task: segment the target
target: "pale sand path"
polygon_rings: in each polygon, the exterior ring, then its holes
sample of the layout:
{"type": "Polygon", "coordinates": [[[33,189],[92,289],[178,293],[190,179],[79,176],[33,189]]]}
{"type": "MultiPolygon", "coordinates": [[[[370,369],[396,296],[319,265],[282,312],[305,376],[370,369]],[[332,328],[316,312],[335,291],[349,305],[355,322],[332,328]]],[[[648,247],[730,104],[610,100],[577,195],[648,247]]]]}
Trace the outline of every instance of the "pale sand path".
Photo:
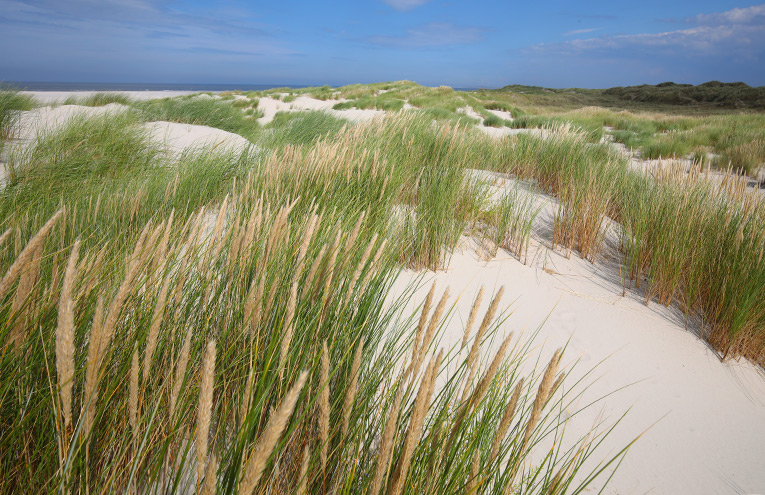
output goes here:
{"type": "Polygon", "coordinates": [[[162,144],[166,151],[173,156],[179,156],[183,153],[204,150],[214,150],[218,152],[231,152],[239,154],[249,148],[255,149],[254,145],[240,135],[215,128],[205,126],[159,121],[147,123],[141,126],[147,131],[152,140],[162,144]]]}
{"type": "MultiPolygon", "coordinates": [[[[513,312],[494,341],[484,351],[489,360],[507,332],[528,336],[550,315],[535,341],[534,353],[539,352],[544,366],[556,348],[568,344],[563,364],[570,365],[579,360],[568,385],[598,364],[596,371],[586,382],[592,384],[578,404],[582,405],[627,386],[573,419],[566,433],[571,440],[585,435],[601,413],[609,424],[631,409],[594,459],[612,455],[650,427],[632,448],[604,494],[710,494],[765,493],[765,376],[749,362],[723,362],[691,330],[686,330],[683,316],[677,309],[642,302],[642,290],[623,296],[616,259],[602,259],[594,265],[573,254],[567,260],[560,251],[548,250],[556,201],[539,194],[536,199],[546,205],[536,222],[527,266],[501,250],[489,262],[479,259],[473,242],[463,238],[462,249],[453,255],[446,271],[428,272],[407,309],[412,310],[423,301],[432,281],[436,280],[439,294],[449,285],[456,311],[446,329],[441,345],[446,349],[459,342],[473,301],[481,285],[487,289],[481,309],[487,309],[491,295],[505,285],[502,309],[513,312]]],[[[395,283],[392,294],[397,294],[423,274],[405,270],[395,283]]],[[[495,197],[515,182],[506,179],[504,186],[492,187],[495,197]]]]}
{"type": "Polygon", "coordinates": [[[35,99],[44,104],[60,103],[70,97],[85,98],[97,93],[113,93],[125,95],[131,99],[143,101],[144,100],[158,99],[170,97],[183,96],[191,94],[199,93],[199,91],[177,91],[170,90],[166,91],[21,91],[22,94],[33,96],[35,99]]]}
{"type": "Polygon", "coordinates": [[[263,117],[259,118],[258,122],[263,125],[270,123],[278,112],[319,111],[323,111],[335,116],[354,122],[359,122],[370,121],[377,117],[385,114],[385,111],[370,109],[362,110],[358,109],[334,110],[332,106],[347,100],[320,100],[304,96],[299,96],[295,100],[286,103],[269,97],[259,98],[258,109],[264,113],[263,117]]]}

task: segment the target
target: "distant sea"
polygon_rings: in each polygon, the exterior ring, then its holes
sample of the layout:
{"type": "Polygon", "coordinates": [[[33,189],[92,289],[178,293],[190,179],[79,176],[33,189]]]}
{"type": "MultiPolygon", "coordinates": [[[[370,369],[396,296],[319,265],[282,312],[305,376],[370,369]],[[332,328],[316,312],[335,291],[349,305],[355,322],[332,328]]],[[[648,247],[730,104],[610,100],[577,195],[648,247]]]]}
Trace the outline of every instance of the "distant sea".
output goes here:
{"type": "Polygon", "coordinates": [[[199,84],[193,83],[189,84],[183,83],[102,83],[80,82],[31,82],[21,81],[15,82],[9,81],[10,85],[29,91],[194,91],[215,92],[239,90],[246,91],[254,91],[270,89],[280,87],[289,87],[296,88],[307,87],[304,85],[274,85],[252,84],[199,84]]]}

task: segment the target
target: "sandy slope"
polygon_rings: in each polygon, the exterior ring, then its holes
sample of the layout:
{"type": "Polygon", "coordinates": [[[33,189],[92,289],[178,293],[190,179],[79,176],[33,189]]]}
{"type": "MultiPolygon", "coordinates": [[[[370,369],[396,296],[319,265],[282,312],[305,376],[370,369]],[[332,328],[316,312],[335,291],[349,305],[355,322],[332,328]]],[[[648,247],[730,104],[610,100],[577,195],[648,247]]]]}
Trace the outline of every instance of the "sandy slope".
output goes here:
{"type": "MultiPolygon", "coordinates": [[[[473,300],[481,285],[493,293],[504,285],[503,309],[513,313],[503,327],[501,337],[511,330],[527,339],[549,314],[534,344],[545,364],[556,348],[568,344],[564,362],[570,365],[579,360],[571,377],[575,379],[597,366],[580,405],[618,391],[573,419],[566,433],[573,439],[585,435],[600,415],[610,424],[630,410],[599,455],[614,454],[648,428],[629,453],[606,490],[606,494],[688,494],[765,493],[765,378],[757,368],[746,362],[722,362],[694,333],[697,329],[692,322],[687,330],[684,316],[672,308],[643,303],[640,291],[623,296],[615,248],[595,265],[581,259],[573,252],[569,260],[559,251],[549,250],[556,201],[538,194],[537,199],[545,205],[535,224],[528,266],[501,250],[489,261],[480,259],[474,242],[463,237],[463,247],[453,255],[447,270],[425,275],[424,284],[410,304],[410,310],[423,301],[432,281],[442,290],[449,285],[456,311],[445,331],[442,345],[447,348],[459,341],[473,300]]],[[[419,272],[403,271],[392,290],[395,294],[423,275],[419,272]]],[[[486,350],[489,358],[503,339],[499,338],[486,350]]],[[[488,307],[489,297],[485,295],[482,309],[488,307]]],[[[494,194],[501,194],[502,187],[494,187],[494,194]]],[[[513,187],[509,179],[504,187],[513,187]]]]}
{"type": "MultiPolygon", "coordinates": [[[[142,124],[150,140],[162,145],[171,156],[177,156],[186,150],[214,147],[240,152],[252,144],[237,134],[206,126],[159,121],[142,124]]],[[[9,148],[16,149],[30,145],[39,135],[56,130],[75,117],[91,117],[122,112],[130,107],[118,104],[109,104],[101,107],[92,107],[76,105],[68,105],[40,107],[20,114],[16,138],[9,148]]]]}
{"type": "Polygon", "coordinates": [[[334,105],[346,100],[320,100],[305,96],[301,96],[290,102],[286,103],[279,100],[268,97],[259,99],[258,110],[263,111],[264,116],[257,120],[263,125],[270,123],[278,112],[311,111],[324,111],[332,115],[355,122],[367,121],[372,120],[376,117],[384,115],[384,111],[371,109],[363,110],[358,109],[338,110],[333,109],[334,105]]]}
{"type": "MultiPolygon", "coordinates": [[[[39,101],[45,104],[60,103],[70,97],[82,98],[86,98],[96,93],[104,93],[100,91],[23,91],[20,93],[32,96],[39,101]]],[[[195,91],[107,91],[110,93],[124,94],[134,100],[147,100],[188,95],[196,93],[195,91]]]]}

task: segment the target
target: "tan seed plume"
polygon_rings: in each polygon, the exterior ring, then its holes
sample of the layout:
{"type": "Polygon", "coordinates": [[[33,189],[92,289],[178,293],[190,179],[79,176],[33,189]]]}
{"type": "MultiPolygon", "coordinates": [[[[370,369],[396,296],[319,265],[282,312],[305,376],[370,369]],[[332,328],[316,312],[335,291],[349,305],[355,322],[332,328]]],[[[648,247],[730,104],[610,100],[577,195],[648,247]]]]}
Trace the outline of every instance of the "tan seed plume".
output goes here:
{"type": "Polygon", "coordinates": [[[103,295],[99,295],[97,299],[96,308],[90,333],[87,360],[86,376],[83,400],[84,417],[83,422],[83,438],[87,438],[91,430],[95,414],[95,408],[97,400],[98,385],[101,341],[103,340],[104,300],[103,295]]]}
{"type": "Polygon", "coordinates": [[[431,318],[420,346],[416,362],[413,371],[413,376],[417,375],[424,359],[426,353],[431,344],[446,306],[450,293],[448,286],[444,291],[444,292],[431,318]]]}
{"type": "Polygon", "coordinates": [[[217,480],[216,477],[218,469],[218,460],[216,454],[212,453],[209,458],[201,492],[202,495],[216,495],[216,484],[217,480]]]}
{"type": "Polygon", "coordinates": [[[345,296],[345,303],[349,303],[356,284],[359,279],[364,268],[371,254],[371,252],[378,238],[378,234],[375,233],[364,251],[357,267],[353,274],[345,296]]]}
{"type": "Polygon", "coordinates": [[[533,432],[540,420],[542,411],[548,400],[557,371],[562,351],[560,348],[554,354],[547,367],[540,383],[532,409],[531,415],[525,430],[521,451],[525,450],[533,432]]]}
{"type": "Polygon", "coordinates": [[[408,372],[413,370],[419,355],[421,343],[428,319],[430,309],[435,291],[436,284],[434,282],[423,304],[421,314],[415,334],[413,346],[411,359],[408,372]]]}
{"type": "Polygon", "coordinates": [[[138,391],[139,369],[139,359],[137,341],[134,347],[131,364],[129,386],[129,414],[130,424],[135,436],[138,416],[138,391]]]}
{"type": "Polygon", "coordinates": [[[215,340],[209,340],[205,354],[201,378],[197,423],[196,453],[197,461],[197,474],[199,481],[203,478],[208,455],[208,444],[210,424],[212,413],[213,392],[216,350],[216,345],[215,340]]]}
{"type": "Polygon", "coordinates": [[[517,407],[523,385],[524,380],[522,377],[516,385],[512,396],[505,409],[496,432],[495,437],[493,442],[489,459],[489,463],[492,463],[498,454],[502,443],[509,429],[517,407]]]}
{"type": "Polygon", "coordinates": [[[22,270],[26,268],[32,257],[42,245],[46,237],[63,213],[63,209],[59,210],[50,218],[21,251],[14,262],[10,266],[5,275],[0,281],[0,300],[4,297],[22,270]]]}
{"type": "Polygon", "coordinates": [[[298,486],[296,491],[296,495],[305,495],[307,490],[308,480],[308,471],[310,460],[310,451],[308,445],[305,445],[304,451],[302,459],[300,472],[298,480],[298,486]]]}
{"type": "Polygon", "coordinates": [[[493,320],[501,298],[504,292],[504,286],[502,286],[494,297],[477,332],[466,363],[468,371],[464,385],[462,396],[460,402],[464,402],[467,398],[470,391],[470,386],[476,374],[478,365],[478,359],[480,347],[485,332],[493,320]]]}
{"type": "Polygon", "coordinates": [[[143,369],[143,382],[146,383],[150,372],[153,356],[157,346],[159,331],[163,318],[170,282],[170,273],[167,273],[163,281],[152,318],[147,338],[147,342],[145,351],[143,369]]]}
{"type": "Polygon", "coordinates": [[[319,423],[318,427],[319,431],[320,447],[320,462],[323,473],[326,467],[329,445],[330,394],[329,371],[329,356],[326,339],[323,343],[320,370],[320,390],[318,403],[319,407],[319,423]]]}
{"type": "Polygon", "coordinates": [[[244,475],[239,485],[239,495],[251,495],[255,488],[279,439],[291,416],[301,391],[305,383],[307,376],[307,372],[302,372],[298,379],[271,416],[265,429],[259,438],[253,452],[248,460],[244,469],[244,475]]]}
{"type": "Polygon", "coordinates": [[[478,485],[478,478],[480,470],[480,450],[475,450],[471,465],[471,470],[469,475],[469,479],[464,493],[467,495],[472,495],[476,493],[478,485]]]}
{"type": "Polygon", "coordinates": [[[469,339],[470,334],[473,325],[477,316],[480,305],[481,304],[484,292],[484,287],[482,286],[479,291],[475,299],[470,312],[465,328],[464,332],[461,346],[460,350],[465,348],[469,339]]]}
{"type": "Polygon", "coordinates": [[[350,418],[354,402],[358,387],[358,382],[364,343],[364,338],[362,337],[357,347],[352,364],[351,370],[350,381],[343,403],[343,418],[341,434],[343,441],[346,437],[349,427],[350,418]]]}
{"type": "Polygon", "coordinates": [[[396,495],[400,494],[403,488],[407,475],[414,449],[419,442],[422,433],[422,429],[426,414],[430,404],[430,393],[433,387],[433,383],[438,375],[438,371],[443,354],[443,349],[436,358],[432,358],[423,378],[414,403],[404,445],[394,473],[392,482],[387,495],[396,495]]]}
{"type": "Polygon", "coordinates": [[[186,333],[178,361],[176,364],[174,376],[173,385],[171,392],[169,408],[169,419],[172,421],[175,411],[177,400],[179,396],[184,378],[186,373],[186,368],[188,364],[192,333],[192,328],[189,326],[186,333]]]}
{"type": "Polygon", "coordinates": [[[59,302],[58,321],[58,326],[56,334],[56,360],[62,413],[64,420],[65,432],[72,424],[72,392],[74,376],[75,359],[74,328],[74,303],[72,297],[74,282],[76,274],[79,251],[79,240],[74,243],[68,262],[59,302]]]}
{"type": "Polygon", "coordinates": [[[394,439],[398,422],[400,408],[406,386],[406,381],[407,375],[405,371],[399,379],[398,387],[392,404],[388,414],[379,446],[378,451],[376,468],[370,488],[369,494],[374,495],[379,494],[381,488],[387,472],[392,452],[394,439]]]}

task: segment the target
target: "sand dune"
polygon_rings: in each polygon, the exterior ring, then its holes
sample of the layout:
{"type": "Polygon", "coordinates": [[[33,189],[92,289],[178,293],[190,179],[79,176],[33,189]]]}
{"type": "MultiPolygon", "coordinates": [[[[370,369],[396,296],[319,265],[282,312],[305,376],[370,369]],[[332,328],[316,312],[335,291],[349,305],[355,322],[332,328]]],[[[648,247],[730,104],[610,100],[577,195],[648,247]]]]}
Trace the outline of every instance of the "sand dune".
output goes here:
{"type": "MultiPolygon", "coordinates": [[[[643,303],[642,292],[629,292],[623,297],[612,233],[612,246],[595,265],[573,254],[569,260],[558,250],[549,249],[557,201],[539,193],[534,197],[543,208],[535,222],[527,266],[501,249],[489,260],[482,259],[482,248],[466,236],[445,271],[428,272],[408,308],[412,310],[423,301],[434,280],[441,291],[449,285],[456,311],[445,329],[442,345],[447,349],[459,341],[473,301],[481,285],[491,292],[505,286],[502,309],[511,314],[502,329],[526,340],[542,324],[534,346],[545,363],[557,347],[567,346],[566,365],[576,364],[570,384],[595,367],[586,383],[592,383],[578,402],[580,407],[609,394],[614,393],[573,419],[567,427],[570,440],[586,435],[600,416],[610,425],[629,410],[626,417],[606,442],[601,459],[610,451],[611,456],[642,433],[604,493],[610,494],[759,493],[765,486],[765,472],[762,468],[762,447],[765,443],[765,380],[760,369],[748,362],[723,362],[697,337],[695,321],[686,325],[685,317],[678,309],[643,303]]],[[[480,171],[481,175],[490,179],[495,199],[516,185],[516,181],[480,171]]],[[[391,293],[398,293],[423,274],[407,270],[400,275],[391,293]]],[[[488,360],[502,341],[500,334],[486,350],[488,360]]],[[[489,306],[485,295],[483,307],[489,306]]]]}

